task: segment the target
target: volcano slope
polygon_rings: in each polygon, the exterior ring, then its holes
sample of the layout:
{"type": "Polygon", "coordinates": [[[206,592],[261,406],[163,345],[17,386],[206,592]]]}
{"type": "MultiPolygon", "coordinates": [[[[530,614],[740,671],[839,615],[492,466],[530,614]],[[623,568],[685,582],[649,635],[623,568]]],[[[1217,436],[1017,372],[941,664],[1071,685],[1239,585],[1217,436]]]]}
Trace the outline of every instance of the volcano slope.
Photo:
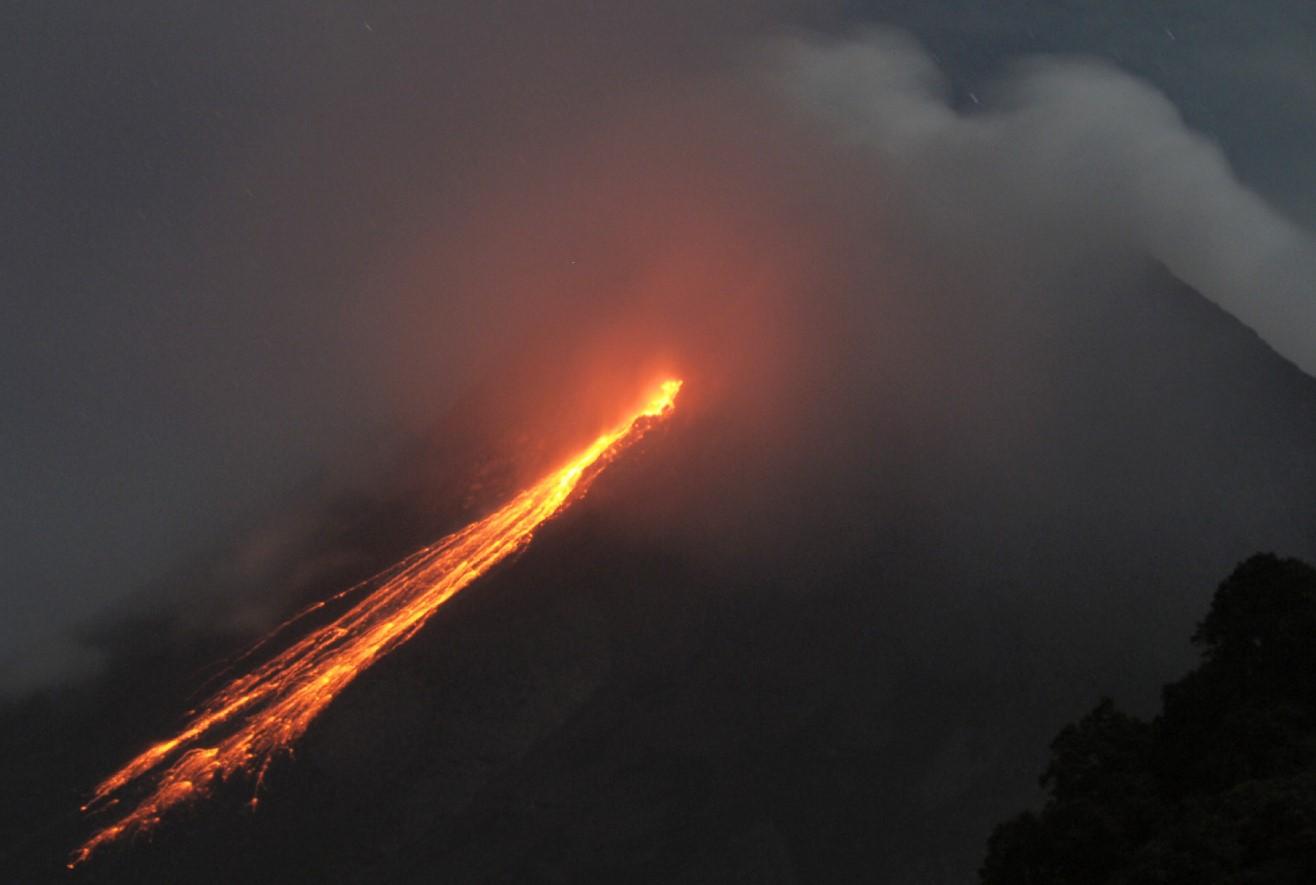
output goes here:
{"type": "MultiPolygon", "coordinates": [[[[1035,327],[1006,321],[996,330],[944,328],[940,361],[905,377],[894,364],[884,376],[904,399],[889,409],[838,410],[821,394],[793,440],[777,446],[742,427],[728,429],[717,407],[682,412],[608,469],[584,501],[544,527],[530,549],[445,606],[419,636],[355,681],[311,728],[293,758],[272,768],[258,812],[249,811],[250,784],[234,783],[137,844],[112,848],[69,875],[62,865],[87,828],[75,809],[95,780],[174,723],[210,661],[233,649],[231,639],[172,641],[164,619],[122,625],[104,641],[115,655],[98,683],[9,704],[3,715],[3,865],[16,881],[157,882],[962,882],[971,879],[992,824],[1032,800],[1048,737],[1106,693],[1138,712],[1192,661],[1187,636],[1220,575],[1257,548],[1316,559],[1316,383],[1273,354],[1249,331],[1155,266],[1122,279],[1082,283],[1101,293],[1035,327]],[[1041,354],[1049,370],[1025,383],[1005,356],[964,365],[968,335],[996,337],[990,352],[1041,354]],[[817,457],[839,433],[857,441],[843,456],[817,457]]],[[[319,537],[354,543],[383,565],[452,517],[389,500],[338,502],[319,537]]],[[[361,562],[322,579],[325,593],[368,568],[361,562]]]]}

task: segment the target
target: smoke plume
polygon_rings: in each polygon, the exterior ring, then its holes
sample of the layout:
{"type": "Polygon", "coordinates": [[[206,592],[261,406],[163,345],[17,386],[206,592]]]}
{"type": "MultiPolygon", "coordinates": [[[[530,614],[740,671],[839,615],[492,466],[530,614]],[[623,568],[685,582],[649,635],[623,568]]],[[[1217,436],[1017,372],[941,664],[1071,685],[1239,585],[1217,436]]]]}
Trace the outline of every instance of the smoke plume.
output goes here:
{"type": "MultiPolygon", "coordinates": [[[[205,463],[183,480],[128,458],[111,466],[156,491],[153,522],[146,501],[102,500],[117,531],[89,539],[85,564],[62,572],[18,569],[81,620],[142,573],[113,568],[136,537],[156,572],[227,524],[234,540],[156,583],[135,609],[172,608],[184,625],[259,631],[318,581],[371,562],[326,502],[414,499],[433,515],[453,489],[444,472],[395,468],[410,439],[433,437],[458,471],[474,463],[459,441],[517,435],[539,441],[507,468],[522,480],[611,419],[610,405],[661,370],[680,366],[693,406],[718,411],[725,443],[707,456],[700,491],[655,506],[697,556],[712,536],[736,540],[734,563],[764,574],[808,523],[827,525],[831,497],[880,472],[867,493],[904,501],[941,527],[957,557],[1024,555],[1034,515],[1086,486],[1058,466],[1048,478],[1038,432],[1079,390],[1112,393],[1123,376],[1098,349],[1078,380],[1056,375],[1057,346],[1081,327],[1090,341],[1132,319],[1111,307],[1110,292],[1139,287],[1147,263],[1159,263],[1247,324],[1294,364],[1316,371],[1312,241],[1236,180],[1218,147],[1187,128],[1164,95],[1101,61],[1067,58],[1022,59],[993,84],[953,84],[910,36],[876,29],[840,39],[770,32],[782,8],[747,4],[713,15],[660,4],[580,28],[565,6],[516,21],[493,9],[376,14],[318,11],[319,34],[280,32],[286,58],[257,58],[273,98],[258,107],[219,90],[242,113],[228,154],[197,159],[218,182],[199,193],[159,195],[134,233],[98,239],[97,254],[127,254],[129,268],[107,286],[192,295],[186,310],[163,294],[143,310],[169,351],[132,371],[173,380],[126,393],[119,417],[98,417],[100,435],[159,464],[205,463]],[[974,533],[994,489],[1024,471],[1035,483],[993,540],[974,533]],[[317,464],[342,465],[299,491],[298,505],[274,504],[317,464]],[[178,434],[144,441],[139,418],[162,411],[178,434]],[[146,249],[177,249],[186,259],[149,266],[146,249]],[[179,234],[158,219],[187,211],[179,234]]],[[[90,670],[99,651],[61,639],[74,653],[6,669],[8,689],[27,689],[90,670]]],[[[858,543],[893,520],[877,507],[840,535],[858,543]]],[[[1135,428],[1149,448],[1184,444],[1173,429],[1135,428]]],[[[1188,493],[1199,504],[1225,493],[1206,483],[1188,493]]]]}

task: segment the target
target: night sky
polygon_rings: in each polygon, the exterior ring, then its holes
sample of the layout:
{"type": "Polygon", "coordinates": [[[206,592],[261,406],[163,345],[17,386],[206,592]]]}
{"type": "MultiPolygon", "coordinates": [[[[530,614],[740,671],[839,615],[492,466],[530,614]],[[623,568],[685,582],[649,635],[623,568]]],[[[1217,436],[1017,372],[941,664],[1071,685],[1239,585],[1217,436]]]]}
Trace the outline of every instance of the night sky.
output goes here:
{"type": "MultiPolygon", "coordinates": [[[[1037,575],[1063,573],[1060,564],[1145,545],[1122,571],[1175,566],[1172,503],[1193,503],[1182,550],[1219,548],[1192,577],[1218,576],[1249,545],[1308,555],[1315,536],[1302,485],[1315,470],[1302,422],[1222,430],[1235,404],[1295,390],[1316,372],[1316,9],[1310,2],[11,3],[2,15],[3,245],[0,245],[0,691],[15,698],[95,682],[115,653],[97,638],[105,624],[165,611],[167,620],[212,619],[242,639],[284,615],[289,597],[263,583],[308,548],[319,501],[372,484],[421,444],[524,420],[531,434],[584,434],[608,411],[598,400],[569,428],[552,427],[536,382],[609,375],[590,395],[614,395],[655,364],[688,369],[694,400],[727,414],[725,439],[742,441],[746,474],[638,517],[645,531],[709,557],[703,537],[735,545],[749,575],[802,524],[825,525],[827,495],[900,493],[920,506],[900,517],[873,516],[850,500],[844,532],[941,539],[948,577],[974,573],[1027,584],[1031,565],[1003,577],[992,557],[1000,548],[1034,564],[1037,575]],[[1114,439],[1178,454],[1185,474],[1129,522],[1116,493],[1102,490],[1114,439]],[[1275,353],[1279,382],[1241,358],[1199,306],[1233,316],[1260,354],[1275,353]],[[1065,554],[1056,544],[1015,542],[1056,518],[1093,541],[1065,554]],[[1137,293],[1186,284],[1185,313],[1149,306],[1137,293]],[[1116,427],[1074,398],[1121,403],[1139,423],[1116,427]],[[983,533],[984,502],[1010,501],[996,537],[983,533]],[[1140,382],[1176,403],[1176,418],[1137,400],[1140,382]],[[1235,444],[1254,460],[1217,480],[1235,444]],[[870,488],[854,478],[879,468],[896,475],[870,488]],[[1064,502],[1086,500],[1091,513],[1075,517],[1064,502]]],[[[1147,696],[1185,657],[1177,643],[1200,600],[1167,594],[1129,641],[1139,648],[1105,674],[1147,696]]],[[[996,602],[1044,646],[1125,617],[1122,595],[1056,607],[1040,592],[996,602]]],[[[1118,477],[1155,476],[1133,453],[1118,477]]]]}

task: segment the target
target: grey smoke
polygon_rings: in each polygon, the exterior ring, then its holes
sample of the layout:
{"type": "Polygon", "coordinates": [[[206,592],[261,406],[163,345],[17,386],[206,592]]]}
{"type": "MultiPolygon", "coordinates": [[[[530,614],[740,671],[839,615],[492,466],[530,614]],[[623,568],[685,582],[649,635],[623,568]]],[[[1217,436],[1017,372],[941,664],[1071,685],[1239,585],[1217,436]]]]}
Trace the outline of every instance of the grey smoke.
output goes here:
{"type": "MultiPolygon", "coordinates": [[[[513,353],[528,330],[548,328],[570,341],[589,324],[628,314],[723,361],[762,333],[861,354],[875,338],[898,371],[854,357],[847,388],[818,406],[851,420],[851,398],[877,400],[900,369],[919,373],[936,361],[879,337],[920,290],[906,282],[931,275],[897,245],[919,244],[946,266],[1008,269],[1007,278],[1026,277],[1034,301],[1071,266],[1149,254],[1258,331],[1276,350],[1309,372],[1316,371],[1313,241],[1237,181],[1217,146],[1187,128],[1173,105],[1150,86],[1098,60],[1043,58],[1022,62],[994,84],[973,85],[979,104],[955,99],[946,75],[913,38],[886,30],[841,39],[761,37],[779,7],[751,5],[693,28],[689,10],[655,4],[638,24],[622,16],[581,32],[561,9],[510,24],[484,7],[402,17],[403,42],[376,58],[372,41],[389,30],[379,17],[367,33],[354,11],[323,12],[330,42],[297,36],[302,68],[334,73],[304,80],[275,64],[291,120],[258,106],[224,182],[204,211],[185,216],[194,194],[160,200],[193,227],[155,219],[98,247],[134,270],[104,284],[95,247],[74,282],[104,296],[104,316],[89,319],[34,298],[29,328],[93,326],[98,349],[131,355],[116,395],[87,396],[89,420],[35,422],[16,448],[35,465],[14,480],[13,538],[28,538],[13,592],[25,601],[1,643],[0,691],[21,692],[94,673],[99,654],[67,628],[97,610],[121,605],[126,586],[235,522],[299,476],[386,426],[424,427],[499,354],[513,353]],[[51,455],[53,437],[96,440],[95,459],[51,455]],[[345,57],[380,79],[387,103],[354,91],[359,78],[345,57]],[[132,314],[120,301],[149,318],[143,330],[101,335],[132,314]],[[184,269],[159,271],[153,252],[169,252],[184,269]],[[442,33],[454,51],[437,54],[426,33],[442,33]],[[152,420],[175,430],[158,439],[152,420]],[[862,266],[876,254],[891,266],[862,266]]],[[[217,583],[243,586],[226,617],[199,600],[206,581],[178,582],[165,596],[191,620],[258,626],[279,610],[278,583],[300,570],[281,560],[253,575],[217,583]]],[[[1008,306],[1010,287],[987,281],[959,297],[950,326],[971,328],[1008,306]]],[[[822,459],[863,461],[868,441],[859,430],[822,459]]],[[[33,414],[57,398],[32,383],[33,414]]],[[[239,531],[234,549],[261,537],[265,525],[239,531]]],[[[816,370],[796,383],[830,384],[829,368],[816,370]]],[[[1026,352],[1031,342],[1005,337],[1000,347],[1026,352]]],[[[239,96],[260,92],[215,76],[239,96]]],[[[285,559],[305,555],[305,545],[289,543],[285,559]]],[[[782,495],[781,518],[798,502],[782,495]]]]}
{"type": "MultiPolygon", "coordinates": [[[[389,21],[376,11],[310,6],[333,40],[308,40],[296,92],[284,101],[295,112],[225,162],[235,181],[252,178],[254,198],[236,187],[209,194],[219,207],[178,242],[141,233],[150,251],[175,252],[179,280],[198,284],[194,301],[180,302],[175,321],[147,337],[189,357],[153,354],[141,378],[167,378],[186,409],[151,396],[106,396],[106,409],[132,425],[123,447],[161,472],[113,462],[84,471],[141,492],[157,477],[142,515],[87,499],[79,465],[55,464],[71,501],[92,524],[116,529],[113,538],[58,531],[59,519],[41,521],[14,581],[29,610],[0,634],[0,651],[35,624],[63,638],[21,658],[1,679],[10,692],[66,683],[94,671],[102,647],[67,630],[92,599],[110,607],[114,576],[91,553],[140,558],[153,524],[189,522],[194,536],[213,530],[214,507],[238,524],[196,567],[176,572],[136,604],[154,630],[252,636],[343,572],[367,568],[408,504],[452,505],[451,486],[428,483],[426,469],[464,469],[468,452],[335,478],[264,515],[240,520],[252,486],[278,488],[344,446],[348,428],[404,427],[444,442],[473,431],[452,401],[474,386],[493,411],[475,431],[543,428],[526,405],[569,356],[626,390],[652,367],[630,365],[666,348],[689,377],[685,432],[656,447],[608,495],[602,482],[588,503],[618,551],[648,549],[698,576],[677,605],[699,627],[704,592],[746,593],[752,633],[761,600],[822,594],[824,635],[862,637],[852,666],[821,671],[819,688],[839,699],[840,734],[870,735],[882,805],[866,835],[892,881],[964,881],[989,825],[1028,800],[1048,737],[1102,692],[1137,703],[1182,671],[1211,586],[1238,559],[1261,548],[1314,557],[1310,501],[1316,496],[1316,408],[1306,379],[1156,265],[1165,266],[1256,330],[1276,351],[1313,372],[1312,239],[1238,181],[1220,150],[1149,84],[1094,58],[1052,56],[1022,60],[988,82],[941,65],[913,37],[870,30],[843,39],[779,35],[768,41],[754,3],[687,28],[698,5],[655,3],[641,22],[569,15],[572,2],[538,16],[507,17],[498,3],[389,21]],[[161,442],[151,432],[206,412],[196,434],[161,442]],[[223,431],[221,473],[197,479],[197,464],[217,452],[209,431],[223,431]]],[[[638,614],[672,604],[673,595],[594,587],[638,614]]],[[[97,326],[121,322],[122,304],[111,300],[97,326]]],[[[118,295],[157,322],[175,315],[118,295]]],[[[46,485],[9,487],[46,501],[46,485]]],[[[630,645],[628,620],[619,620],[617,645],[630,645]]]]}
{"type": "Polygon", "coordinates": [[[1311,234],[1288,221],[1235,178],[1220,147],[1188,128],[1171,102],[1150,85],[1098,59],[1042,57],[1018,62],[1007,76],[974,92],[984,100],[966,108],[951,107],[949,83],[932,58],[911,38],[899,32],[874,30],[842,41],[797,38],[782,47],[784,87],[803,108],[830,121],[841,138],[872,150],[905,198],[937,228],[977,240],[989,235],[999,251],[1026,251],[1040,261],[1115,248],[1144,251],[1254,329],[1277,351],[1312,375],[1316,373],[1316,243],[1311,234]]]}

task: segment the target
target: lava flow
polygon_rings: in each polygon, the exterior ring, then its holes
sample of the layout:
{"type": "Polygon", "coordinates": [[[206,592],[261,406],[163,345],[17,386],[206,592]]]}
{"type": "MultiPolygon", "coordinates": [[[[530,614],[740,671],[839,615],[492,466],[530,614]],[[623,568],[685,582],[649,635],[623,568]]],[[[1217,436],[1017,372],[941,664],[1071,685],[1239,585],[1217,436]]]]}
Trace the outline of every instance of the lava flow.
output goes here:
{"type": "Polygon", "coordinates": [[[95,832],[71,857],[70,868],[86,860],[98,848],[121,837],[151,830],[169,809],[206,794],[212,785],[239,772],[254,772],[257,790],[273,758],[290,748],[319,713],[364,670],[414,635],[443,603],[529,542],[535,530],[576,496],[584,492],[601,467],[673,408],[682,382],[669,379],[646,405],[549,475],[523,491],[497,511],[412,554],[395,567],[371,594],[329,624],[318,628],[248,674],[235,678],[196,710],[177,734],[146,749],[99,785],[83,811],[115,805],[126,788],[143,782],[147,793],[125,815],[95,832]]]}

